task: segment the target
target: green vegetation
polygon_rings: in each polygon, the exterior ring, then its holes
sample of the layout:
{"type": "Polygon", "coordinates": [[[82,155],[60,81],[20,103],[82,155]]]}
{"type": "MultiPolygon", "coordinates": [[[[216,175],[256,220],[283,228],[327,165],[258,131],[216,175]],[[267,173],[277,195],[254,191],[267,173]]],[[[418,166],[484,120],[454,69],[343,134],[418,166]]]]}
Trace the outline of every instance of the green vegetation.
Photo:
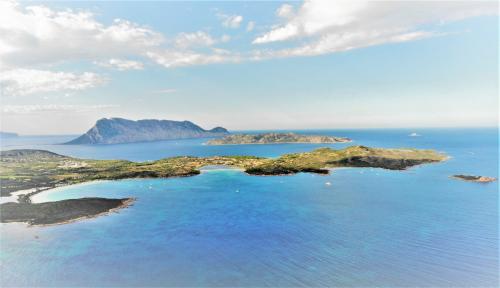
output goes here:
{"type": "MultiPolygon", "coordinates": [[[[2,151],[0,163],[1,196],[7,196],[16,191],[28,189],[35,189],[34,193],[44,189],[96,180],[110,180],[130,178],[163,178],[198,175],[202,166],[215,165],[222,165],[240,168],[253,175],[272,175],[291,174],[300,172],[329,173],[325,168],[344,167],[376,167],[388,169],[399,170],[419,164],[435,162],[446,160],[446,156],[431,150],[370,148],[362,146],[353,146],[340,150],[335,150],[328,148],[322,148],[303,153],[287,154],[275,159],[247,156],[182,157],[174,157],[148,162],[134,162],[123,160],[91,160],[74,158],[60,155],[48,151],[38,150],[20,150],[2,151]]],[[[25,200],[29,203],[29,193],[25,200]]]]}
{"type": "Polygon", "coordinates": [[[326,136],[316,135],[301,135],[293,133],[267,133],[263,134],[239,134],[229,135],[219,139],[214,139],[207,142],[208,145],[227,145],[250,144],[267,144],[290,143],[329,143],[350,142],[351,140],[347,138],[339,137],[326,136]]]}

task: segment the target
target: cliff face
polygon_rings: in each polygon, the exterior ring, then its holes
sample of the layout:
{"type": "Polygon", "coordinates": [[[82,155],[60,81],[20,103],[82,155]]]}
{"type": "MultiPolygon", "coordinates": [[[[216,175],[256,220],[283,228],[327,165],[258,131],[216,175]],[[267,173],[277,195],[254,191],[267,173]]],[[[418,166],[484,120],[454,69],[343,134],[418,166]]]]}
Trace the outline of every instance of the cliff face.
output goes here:
{"type": "Polygon", "coordinates": [[[222,136],[229,133],[225,128],[217,127],[211,130],[205,130],[197,125],[189,121],[153,120],[140,120],[136,121],[119,118],[112,118],[110,119],[104,118],[97,121],[95,125],[88,132],[77,138],[64,144],[114,144],[174,139],[196,138],[222,136]]]}

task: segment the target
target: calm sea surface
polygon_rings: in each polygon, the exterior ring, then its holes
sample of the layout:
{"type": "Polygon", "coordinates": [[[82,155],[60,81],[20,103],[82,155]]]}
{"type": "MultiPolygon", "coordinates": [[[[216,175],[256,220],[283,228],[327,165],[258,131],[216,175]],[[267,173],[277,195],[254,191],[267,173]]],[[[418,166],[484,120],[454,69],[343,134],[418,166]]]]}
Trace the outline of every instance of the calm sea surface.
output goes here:
{"type": "Polygon", "coordinates": [[[249,176],[238,170],[206,170],[201,175],[185,178],[109,181],[95,182],[55,189],[38,194],[32,200],[39,202],[91,196],[108,197],[137,197],[135,205],[110,215],[64,225],[32,228],[20,223],[0,224],[0,286],[282,286],[484,286],[499,286],[499,239],[498,182],[485,184],[464,182],[448,178],[454,174],[468,174],[498,177],[498,130],[477,129],[378,130],[342,130],[296,131],[302,133],[318,133],[353,138],[353,143],[328,145],[302,144],[213,146],[202,145],[207,139],[114,145],[80,146],[53,145],[69,140],[71,136],[39,136],[2,139],[2,150],[26,148],[44,149],[70,156],[99,159],[125,159],[142,161],[180,155],[206,156],[211,155],[253,155],[271,157],[327,146],[338,148],[354,145],[378,147],[410,147],[434,149],[447,153],[451,158],[443,163],[424,165],[403,171],[363,168],[334,169],[330,175],[299,174],[290,176],[249,176]],[[411,132],[417,132],[421,137],[408,137],[411,132]]]}

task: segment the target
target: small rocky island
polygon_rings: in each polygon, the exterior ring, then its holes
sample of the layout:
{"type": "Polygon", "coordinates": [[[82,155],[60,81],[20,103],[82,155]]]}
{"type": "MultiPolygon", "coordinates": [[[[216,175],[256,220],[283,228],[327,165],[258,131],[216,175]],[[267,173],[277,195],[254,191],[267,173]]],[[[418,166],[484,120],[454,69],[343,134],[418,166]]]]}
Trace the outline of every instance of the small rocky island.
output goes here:
{"type": "Polygon", "coordinates": [[[342,137],[325,136],[317,135],[302,135],[294,133],[267,133],[263,134],[239,134],[229,135],[219,139],[214,139],[207,142],[208,145],[227,145],[250,144],[271,144],[294,143],[314,143],[318,144],[323,143],[342,143],[352,141],[348,138],[342,137]]]}
{"type": "Polygon", "coordinates": [[[72,145],[81,144],[116,144],[140,142],[179,139],[193,138],[214,137],[227,135],[229,133],[225,128],[217,127],[210,130],[206,130],[195,124],[189,121],[156,120],[154,119],[140,120],[136,121],[120,118],[104,118],[97,121],[95,125],[83,135],[64,144],[72,145]]]}
{"type": "Polygon", "coordinates": [[[395,170],[402,170],[416,165],[445,161],[447,156],[432,150],[371,148],[363,146],[352,146],[344,149],[336,150],[328,148],[320,148],[309,152],[286,154],[278,158],[267,158],[251,156],[222,156],[200,157],[181,156],[146,162],[133,162],[125,160],[94,160],[74,158],[43,150],[32,150],[28,149],[0,151],[0,189],[2,197],[10,196],[13,192],[29,190],[28,194],[19,196],[19,203],[9,202],[0,205],[1,213],[0,222],[9,222],[20,221],[35,224],[50,224],[63,223],[84,217],[92,217],[128,205],[132,199],[85,198],[43,203],[31,203],[30,196],[51,188],[97,180],[113,180],[131,178],[162,178],[199,175],[200,169],[206,166],[228,166],[242,169],[247,173],[253,175],[287,175],[301,172],[323,174],[328,174],[330,168],[341,167],[374,167],[395,170]]]}
{"type": "Polygon", "coordinates": [[[77,220],[96,217],[104,214],[109,213],[128,206],[133,202],[132,198],[117,199],[99,198],[82,198],[80,199],[71,199],[51,202],[37,203],[18,203],[12,202],[1,204],[0,222],[4,223],[13,222],[25,222],[31,225],[45,225],[69,223],[77,220]]]}
{"type": "Polygon", "coordinates": [[[461,175],[454,175],[452,176],[453,178],[465,181],[481,183],[487,183],[496,181],[497,179],[493,177],[481,176],[467,175],[463,175],[459,174],[461,175]]]}

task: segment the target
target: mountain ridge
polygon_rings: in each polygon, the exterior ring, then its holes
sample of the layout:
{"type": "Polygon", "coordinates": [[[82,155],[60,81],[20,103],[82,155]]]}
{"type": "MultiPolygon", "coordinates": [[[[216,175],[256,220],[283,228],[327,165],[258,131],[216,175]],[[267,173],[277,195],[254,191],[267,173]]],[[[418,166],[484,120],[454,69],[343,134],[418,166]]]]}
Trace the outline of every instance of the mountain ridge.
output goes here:
{"type": "Polygon", "coordinates": [[[114,117],[116,118],[102,118],[97,121],[95,125],[82,135],[70,141],[62,144],[72,145],[85,144],[114,144],[168,140],[194,138],[214,137],[226,135],[230,133],[224,127],[218,127],[208,130],[204,129],[190,121],[159,120],[155,119],[132,120],[114,117]]]}

